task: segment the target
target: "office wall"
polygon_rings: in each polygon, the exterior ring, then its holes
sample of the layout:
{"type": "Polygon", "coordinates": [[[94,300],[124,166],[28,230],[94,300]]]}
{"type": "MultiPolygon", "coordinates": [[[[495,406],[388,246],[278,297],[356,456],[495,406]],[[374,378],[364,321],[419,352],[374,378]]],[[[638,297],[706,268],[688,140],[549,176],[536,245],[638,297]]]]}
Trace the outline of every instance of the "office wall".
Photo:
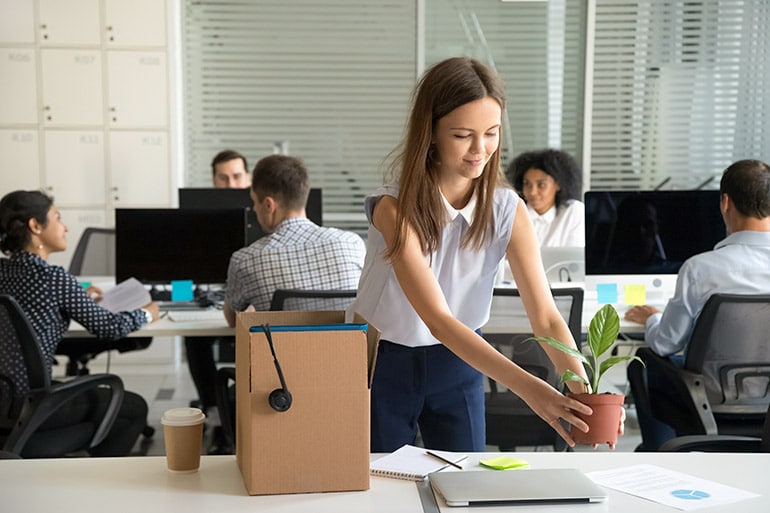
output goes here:
{"type": "Polygon", "coordinates": [[[170,206],[174,200],[175,175],[171,168],[172,127],[170,120],[171,86],[169,79],[170,62],[167,6],[165,0],[4,0],[0,6],[0,95],[0,169],[0,190],[3,194],[16,189],[41,189],[52,195],[70,229],[68,252],[53,254],[50,262],[66,265],[83,228],[87,226],[112,226],[114,207],[170,206]]]}

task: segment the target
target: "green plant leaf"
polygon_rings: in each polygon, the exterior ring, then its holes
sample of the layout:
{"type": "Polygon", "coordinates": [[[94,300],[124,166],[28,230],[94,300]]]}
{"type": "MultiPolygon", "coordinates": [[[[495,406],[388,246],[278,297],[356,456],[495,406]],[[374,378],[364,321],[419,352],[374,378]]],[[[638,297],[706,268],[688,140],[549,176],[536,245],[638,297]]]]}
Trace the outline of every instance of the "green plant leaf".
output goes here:
{"type": "Polygon", "coordinates": [[[587,388],[590,394],[591,392],[591,385],[586,379],[579,375],[568,369],[564,372],[560,378],[561,382],[564,383],[568,381],[575,381],[583,383],[587,388]]]}
{"type": "Polygon", "coordinates": [[[531,337],[525,340],[534,340],[541,343],[546,343],[576,358],[585,364],[590,365],[590,363],[586,357],[579,351],[551,337],[531,337]]]}
{"type": "Polygon", "coordinates": [[[606,304],[595,314],[590,323],[587,339],[588,344],[595,361],[613,345],[617,338],[620,328],[619,316],[612,305],[606,304]]]}

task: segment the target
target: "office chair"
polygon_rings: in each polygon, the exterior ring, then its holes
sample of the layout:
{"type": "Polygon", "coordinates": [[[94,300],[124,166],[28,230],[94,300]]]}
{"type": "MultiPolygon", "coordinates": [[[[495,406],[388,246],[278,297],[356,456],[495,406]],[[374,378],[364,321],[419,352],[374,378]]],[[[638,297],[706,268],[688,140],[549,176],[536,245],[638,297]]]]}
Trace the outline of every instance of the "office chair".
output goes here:
{"type": "Polygon", "coordinates": [[[288,289],[277,289],[273,295],[270,306],[270,311],[283,310],[300,310],[307,311],[318,310],[322,311],[327,310],[344,310],[351,304],[357,293],[357,289],[331,290],[310,290],[288,289]]]}
{"type": "Polygon", "coordinates": [[[235,388],[229,384],[235,382],[235,368],[231,366],[218,368],[216,376],[216,396],[218,409],[224,435],[229,447],[235,447],[235,399],[234,394],[235,388]]]}
{"type": "MultiPolygon", "coordinates": [[[[287,310],[339,310],[344,309],[351,303],[357,292],[355,289],[333,290],[316,290],[276,289],[272,297],[270,311],[287,310]]],[[[234,387],[230,383],[235,381],[235,367],[222,367],[217,370],[216,387],[217,404],[224,433],[233,448],[235,445],[235,408],[234,387]]]]}
{"type": "MultiPolygon", "coordinates": [[[[566,450],[568,446],[555,430],[533,412],[525,402],[505,387],[499,391],[497,382],[490,378],[488,379],[490,391],[485,394],[486,439],[488,445],[496,445],[503,451],[512,451],[521,446],[551,446],[556,451],[566,450]]],[[[484,338],[499,351],[507,356],[519,366],[557,388],[561,387],[558,375],[547,355],[539,343],[525,340],[532,334],[483,334],[484,338]]],[[[557,306],[564,317],[576,343],[580,349],[582,312],[584,291],[580,288],[551,289],[557,306]]],[[[495,288],[493,295],[493,311],[505,308],[505,315],[526,315],[517,289],[509,288],[495,288]]]]}
{"type": "Polygon", "coordinates": [[[114,422],[123,399],[124,390],[122,382],[118,376],[106,374],[98,374],[80,377],[64,383],[52,384],[49,370],[42,352],[40,341],[20,306],[10,295],[0,295],[0,354],[5,355],[0,360],[0,447],[7,458],[9,454],[27,458],[56,457],[86,450],[100,443],[108,433],[114,422]],[[41,425],[63,405],[77,395],[89,392],[101,387],[107,387],[112,391],[110,403],[104,416],[76,424],[40,431],[41,425]]]}
{"type": "MultiPolygon", "coordinates": [[[[100,228],[90,227],[85,229],[77,245],[70,263],[69,272],[76,276],[115,276],[115,230],[111,228],[100,228]]],[[[56,354],[69,357],[66,367],[66,376],[84,375],[89,373],[88,362],[104,351],[116,350],[121,353],[137,350],[145,349],[152,343],[152,337],[128,337],[114,341],[100,340],[92,338],[64,338],[57,347],[56,354]]]]}
{"type": "Polygon", "coordinates": [[[691,435],[736,435],[756,437],[761,436],[766,410],[770,402],[770,346],[766,330],[770,324],[770,295],[715,294],[708,299],[695,323],[688,347],[683,369],[673,365],[669,358],[660,357],[647,348],[641,348],[635,353],[646,362],[654,362],[663,370],[676,395],[685,404],[674,404],[666,397],[651,396],[646,383],[644,370],[639,362],[633,361],[628,368],[628,379],[638,408],[643,409],[653,417],[674,427],[678,436],[691,435]]]}
{"type": "Polygon", "coordinates": [[[765,416],[761,438],[733,435],[690,435],[678,437],[664,442],[658,450],[660,452],[689,452],[693,451],[704,452],[761,452],[766,453],[770,452],[770,405],[765,416]]]}

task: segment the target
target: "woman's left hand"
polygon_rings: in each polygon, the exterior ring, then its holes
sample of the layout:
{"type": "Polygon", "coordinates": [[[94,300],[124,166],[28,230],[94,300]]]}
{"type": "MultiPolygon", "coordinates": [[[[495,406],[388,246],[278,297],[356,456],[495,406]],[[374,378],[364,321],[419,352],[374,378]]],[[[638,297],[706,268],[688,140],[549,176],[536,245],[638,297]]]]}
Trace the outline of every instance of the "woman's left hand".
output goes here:
{"type": "Polygon", "coordinates": [[[91,285],[85,289],[86,294],[94,300],[94,301],[99,302],[102,298],[103,290],[98,287],[91,285]]]}

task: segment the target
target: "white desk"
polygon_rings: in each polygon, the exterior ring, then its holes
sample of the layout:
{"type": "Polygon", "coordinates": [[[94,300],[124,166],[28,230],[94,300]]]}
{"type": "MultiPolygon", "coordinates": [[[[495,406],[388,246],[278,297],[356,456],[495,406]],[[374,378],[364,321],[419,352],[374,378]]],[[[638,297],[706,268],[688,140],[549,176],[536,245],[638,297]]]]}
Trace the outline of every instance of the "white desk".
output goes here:
{"type": "MultiPolygon", "coordinates": [[[[371,490],[360,492],[258,496],[247,496],[234,456],[203,456],[200,472],[192,474],[172,474],[166,471],[165,457],[87,458],[44,460],[0,460],[0,481],[3,490],[0,502],[3,511],[14,512],[99,513],[146,513],[176,511],[187,513],[253,512],[310,513],[320,512],[341,513],[387,512],[392,513],[424,513],[415,482],[394,479],[371,477],[371,490]]],[[[716,511],[770,512],[770,498],[766,481],[767,469],[770,465],[770,454],[644,453],[577,452],[573,453],[514,453],[530,462],[532,468],[576,467],[586,472],[642,463],[649,463],[765,495],[721,508],[701,509],[704,513],[716,511]]],[[[571,512],[620,512],[625,513],[672,512],[676,510],[609,489],[609,502],[603,504],[552,506],[485,507],[482,511],[512,511],[518,513],[571,512]]],[[[472,454],[465,466],[475,471],[477,460],[490,455],[472,454]]],[[[467,509],[450,508],[455,512],[471,511],[467,509]]]]}
{"type": "MultiPolygon", "coordinates": [[[[221,320],[207,320],[179,322],[164,318],[143,326],[140,330],[130,333],[128,337],[167,336],[235,336],[235,328],[228,326],[223,316],[221,320]]],[[[64,337],[90,337],[92,336],[80,325],[73,321],[64,337]]]]}

